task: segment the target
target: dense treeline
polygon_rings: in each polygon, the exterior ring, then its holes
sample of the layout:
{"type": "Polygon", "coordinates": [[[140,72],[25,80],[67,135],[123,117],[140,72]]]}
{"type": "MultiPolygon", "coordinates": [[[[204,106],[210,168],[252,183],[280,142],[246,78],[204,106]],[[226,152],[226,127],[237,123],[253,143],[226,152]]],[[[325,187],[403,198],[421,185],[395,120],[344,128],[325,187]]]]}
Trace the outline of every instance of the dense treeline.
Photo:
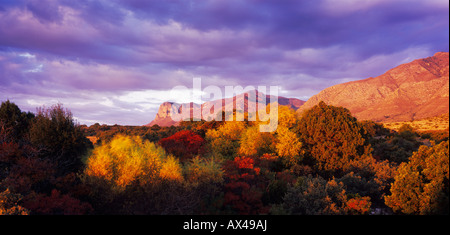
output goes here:
{"type": "Polygon", "coordinates": [[[60,105],[56,105],[49,108],[40,108],[36,114],[22,112],[14,103],[7,101],[1,104],[0,111],[0,214],[85,214],[94,212],[92,206],[85,200],[87,196],[86,191],[79,178],[78,174],[85,167],[81,160],[83,155],[87,154],[92,145],[85,137],[78,125],[74,122],[71,113],[60,105]]]}
{"type": "Polygon", "coordinates": [[[411,126],[405,125],[397,132],[386,129],[381,125],[370,121],[359,122],[346,108],[330,106],[322,102],[299,116],[292,110],[283,106],[278,107],[279,126],[274,133],[259,132],[260,122],[205,122],[183,122],[178,127],[139,127],[95,124],[89,127],[76,124],[71,113],[61,105],[38,109],[36,114],[22,112],[13,102],[5,101],[0,106],[0,214],[325,214],[329,215],[390,214],[448,214],[449,176],[448,131],[418,134],[411,126]]]}

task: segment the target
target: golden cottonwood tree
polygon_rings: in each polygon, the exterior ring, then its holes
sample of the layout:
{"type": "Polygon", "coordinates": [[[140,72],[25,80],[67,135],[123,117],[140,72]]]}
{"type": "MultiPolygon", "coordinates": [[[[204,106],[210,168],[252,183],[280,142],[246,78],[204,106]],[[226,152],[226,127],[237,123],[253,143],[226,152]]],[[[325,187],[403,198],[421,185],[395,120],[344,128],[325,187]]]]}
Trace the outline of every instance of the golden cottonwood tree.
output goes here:
{"type": "Polygon", "coordinates": [[[299,139],[296,133],[293,132],[286,127],[280,126],[277,130],[277,140],[276,149],[278,156],[280,156],[287,165],[294,165],[300,162],[303,155],[302,144],[299,139]]]}
{"type": "MultiPolygon", "coordinates": [[[[293,130],[298,124],[299,120],[298,116],[294,110],[286,106],[278,106],[278,113],[272,113],[271,119],[276,118],[278,119],[278,125],[275,133],[264,133],[266,136],[271,134],[273,141],[270,145],[271,149],[279,155],[287,165],[294,165],[297,163],[299,163],[303,155],[302,144],[298,136],[293,130]],[[276,117],[272,115],[278,115],[276,117]]],[[[249,143],[254,143],[258,139],[256,135],[247,137],[249,140],[254,139],[249,143]]],[[[268,121],[262,122],[258,120],[257,125],[268,124],[268,121]]],[[[243,153],[244,144],[241,141],[241,147],[240,152],[243,153]]],[[[270,104],[266,106],[266,111],[270,109],[270,104]]],[[[244,134],[243,137],[245,137],[249,134],[244,134]]],[[[264,153],[270,153],[269,151],[264,153]]]]}
{"type": "Polygon", "coordinates": [[[216,130],[208,130],[206,134],[205,138],[209,144],[209,147],[212,152],[226,158],[230,158],[231,159],[237,156],[237,153],[239,149],[241,136],[246,127],[244,122],[236,121],[231,122],[227,122],[221,126],[216,130]]]}
{"type": "Polygon", "coordinates": [[[238,153],[241,155],[253,156],[254,155],[261,155],[267,153],[271,153],[275,152],[275,143],[276,139],[271,133],[265,132],[260,132],[259,126],[249,127],[246,131],[244,131],[240,140],[240,147],[238,153]]]}
{"type": "Polygon", "coordinates": [[[296,111],[291,108],[290,108],[287,106],[278,106],[278,122],[279,127],[285,127],[289,129],[291,129],[295,127],[298,123],[299,119],[297,114],[296,111]]]}
{"type": "Polygon", "coordinates": [[[92,155],[88,158],[85,174],[87,178],[95,178],[103,180],[111,184],[116,189],[123,190],[128,186],[135,183],[144,184],[155,183],[158,179],[181,180],[182,176],[181,167],[177,159],[171,156],[167,156],[164,149],[148,141],[144,141],[138,136],[133,137],[121,135],[116,135],[111,142],[95,148],[92,155]]]}

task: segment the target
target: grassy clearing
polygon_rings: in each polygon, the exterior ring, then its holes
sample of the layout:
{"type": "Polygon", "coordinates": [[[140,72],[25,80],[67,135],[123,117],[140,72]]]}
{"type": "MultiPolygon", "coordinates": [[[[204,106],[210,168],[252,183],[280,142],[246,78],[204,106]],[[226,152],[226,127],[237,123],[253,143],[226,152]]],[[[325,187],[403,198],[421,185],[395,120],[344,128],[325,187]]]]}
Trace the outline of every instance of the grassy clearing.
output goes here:
{"type": "Polygon", "coordinates": [[[427,118],[425,119],[411,121],[405,122],[386,122],[382,123],[386,129],[387,128],[397,131],[404,124],[408,124],[412,126],[416,131],[422,132],[433,131],[444,130],[448,130],[449,128],[449,115],[448,113],[440,116],[427,118]]]}

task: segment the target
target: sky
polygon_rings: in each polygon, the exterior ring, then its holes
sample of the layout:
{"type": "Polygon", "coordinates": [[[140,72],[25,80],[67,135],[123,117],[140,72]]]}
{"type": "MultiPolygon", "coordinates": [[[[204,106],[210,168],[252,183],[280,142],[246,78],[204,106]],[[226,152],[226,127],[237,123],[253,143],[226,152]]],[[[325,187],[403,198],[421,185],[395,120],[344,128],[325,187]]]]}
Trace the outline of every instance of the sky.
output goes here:
{"type": "Polygon", "coordinates": [[[443,0],[225,0],[0,0],[0,101],[10,100],[15,103],[24,111],[35,112],[37,107],[47,107],[61,103],[72,112],[75,119],[81,124],[95,124],[144,125],[153,120],[161,103],[166,101],[185,102],[190,95],[170,92],[176,86],[193,87],[193,78],[201,78],[203,86],[279,86],[280,95],[304,100],[335,84],[377,76],[398,65],[417,59],[431,56],[440,51],[449,52],[449,1],[443,0]]]}

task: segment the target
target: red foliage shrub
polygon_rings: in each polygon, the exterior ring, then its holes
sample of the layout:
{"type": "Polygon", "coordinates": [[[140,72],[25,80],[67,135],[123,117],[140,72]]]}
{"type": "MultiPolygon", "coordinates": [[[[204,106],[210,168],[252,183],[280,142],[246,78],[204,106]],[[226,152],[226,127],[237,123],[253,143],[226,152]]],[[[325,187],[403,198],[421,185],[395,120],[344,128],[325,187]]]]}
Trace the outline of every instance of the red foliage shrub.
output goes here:
{"type": "Polygon", "coordinates": [[[34,190],[38,190],[37,185],[45,181],[52,180],[55,171],[54,166],[50,161],[41,159],[34,157],[27,157],[21,156],[16,159],[15,164],[11,166],[10,170],[8,175],[3,182],[4,186],[12,189],[16,192],[24,193],[28,193],[34,185],[34,190]]]}
{"type": "Polygon", "coordinates": [[[371,203],[370,201],[370,197],[356,197],[358,198],[353,198],[348,200],[347,203],[347,208],[349,212],[347,213],[356,215],[361,214],[368,214],[370,210],[371,203]]]}
{"type": "Polygon", "coordinates": [[[228,183],[226,183],[225,188],[224,204],[229,206],[239,214],[263,214],[268,212],[270,208],[263,204],[262,198],[267,186],[268,181],[261,173],[261,168],[254,166],[260,162],[260,160],[248,157],[236,157],[233,161],[229,161],[224,165],[225,173],[225,177],[228,183]]]}
{"type": "Polygon", "coordinates": [[[159,143],[167,152],[183,160],[189,159],[195,156],[195,155],[202,154],[205,143],[205,140],[199,135],[191,131],[187,130],[182,131],[178,132],[171,136],[160,140],[159,143]]]}
{"type": "Polygon", "coordinates": [[[17,143],[9,142],[0,142],[0,162],[8,162],[12,161],[15,157],[17,157],[21,155],[21,152],[18,144],[17,143]]]}
{"type": "Polygon", "coordinates": [[[56,189],[52,190],[50,197],[44,194],[30,194],[24,202],[24,207],[30,210],[34,214],[53,215],[57,214],[70,215],[80,215],[92,213],[93,209],[89,203],[83,202],[68,195],[63,195],[56,189]]]}

